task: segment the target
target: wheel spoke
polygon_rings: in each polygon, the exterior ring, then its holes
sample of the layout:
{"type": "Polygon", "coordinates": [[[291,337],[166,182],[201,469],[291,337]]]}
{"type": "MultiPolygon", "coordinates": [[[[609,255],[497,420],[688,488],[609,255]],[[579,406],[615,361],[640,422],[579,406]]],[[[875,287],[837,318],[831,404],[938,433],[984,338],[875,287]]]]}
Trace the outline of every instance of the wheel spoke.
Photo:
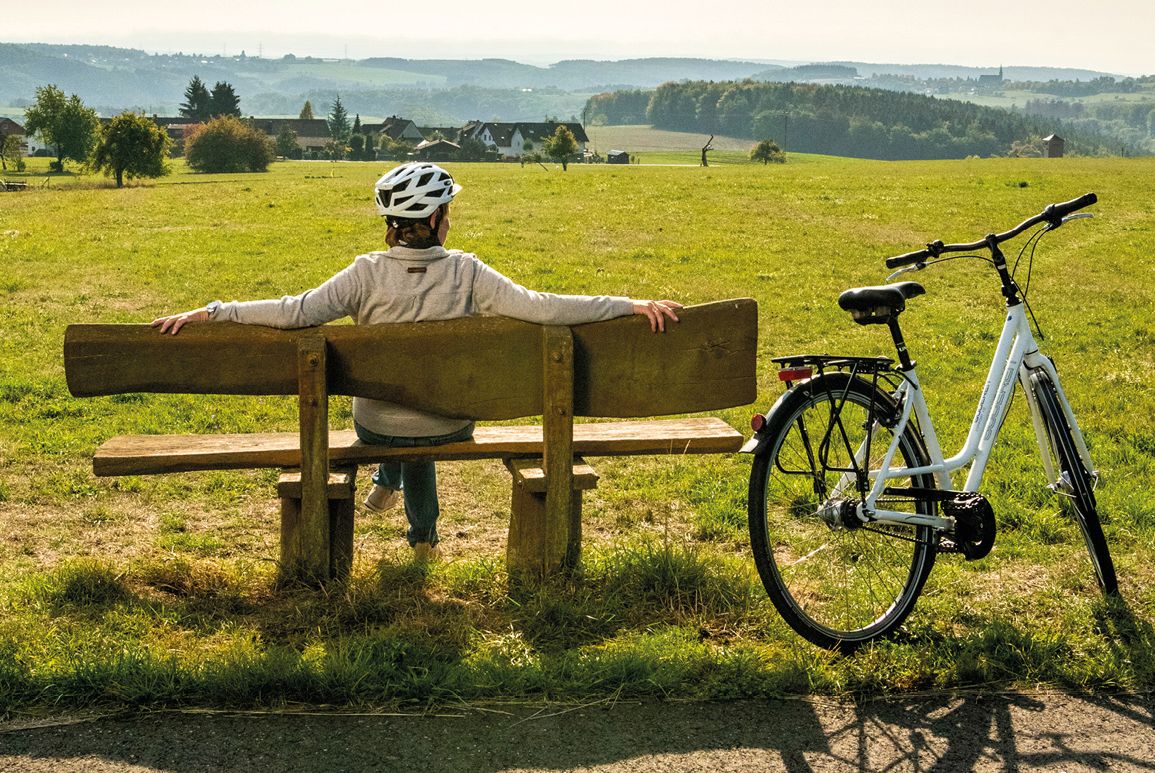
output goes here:
{"type": "MultiPolygon", "coordinates": [[[[751,537],[760,574],[777,608],[794,628],[815,643],[848,649],[894,629],[910,611],[933,562],[934,548],[929,528],[889,524],[843,526],[835,515],[858,503],[857,470],[878,465],[893,439],[889,429],[875,420],[880,414],[871,407],[870,386],[843,376],[830,391],[818,385],[798,393],[782,404],[774,428],[778,435],[767,459],[756,459],[751,485],[751,537]],[[810,430],[822,427],[823,438],[810,430]]],[[[910,429],[900,444],[894,466],[926,463],[921,443],[910,429]]],[[[914,512],[934,506],[907,499],[888,504],[888,508],[914,512]]],[[[921,476],[914,480],[895,480],[893,486],[934,487],[932,476],[921,476]]]]}

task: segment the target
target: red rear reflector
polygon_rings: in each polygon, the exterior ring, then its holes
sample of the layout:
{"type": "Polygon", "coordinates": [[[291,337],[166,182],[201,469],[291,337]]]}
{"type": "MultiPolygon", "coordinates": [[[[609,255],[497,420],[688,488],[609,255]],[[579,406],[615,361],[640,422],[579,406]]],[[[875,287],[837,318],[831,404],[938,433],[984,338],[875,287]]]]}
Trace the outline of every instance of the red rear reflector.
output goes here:
{"type": "Polygon", "coordinates": [[[782,369],[778,371],[778,376],[781,381],[796,381],[812,377],[812,369],[807,367],[803,368],[792,368],[782,369]]]}
{"type": "Polygon", "coordinates": [[[766,426],[766,416],[759,413],[753,415],[751,419],[751,426],[754,432],[759,432],[766,426]]]}

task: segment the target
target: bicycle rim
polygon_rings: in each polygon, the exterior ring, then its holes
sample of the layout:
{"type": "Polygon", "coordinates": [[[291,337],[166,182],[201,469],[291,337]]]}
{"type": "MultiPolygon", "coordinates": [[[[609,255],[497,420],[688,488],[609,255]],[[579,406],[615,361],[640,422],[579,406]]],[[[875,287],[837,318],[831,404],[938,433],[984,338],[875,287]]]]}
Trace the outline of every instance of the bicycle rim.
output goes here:
{"type": "Polygon", "coordinates": [[[1061,495],[1071,503],[1099,585],[1105,594],[1115,594],[1118,590],[1116,574],[1099,518],[1093,489],[1094,483],[1079,454],[1067,420],[1060,403],[1054,385],[1045,374],[1037,373],[1031,377],[1036,397],[1046,428],[1055,465],[1063,477],[1055,486],[1061,495]]]}
{"type": "MultiPolygon", "coordinates": [[[[821,509],[835,499],[859,500],[859,494],[845,471],[854,467],[852,459],[865,440],[872,396],[878,408],[895,411],[891,398],[862,381],[831,373],[795,388],[776,408],[769,419],[773,441],[755,459],[751,475],[749,511],[752,546],[761,579],[777,610],[794,630],[817,645],[849,652],[896,629],[910,613],[935,560],[935,537],[930,528],[876,523],[864,528],[846,528],[831,524],[821,509]]],[[[908,427],[892,467],[924,464],[928,458],[920,438],[908,427]]],[[[891,431],[875,421],[870,448],[872,466],[876,468],[892,438],[891,431]]],[[[892,501],[879,503],[887,509],[930,512],[934,505],[892,501]]],[[[893,486],[934,487],[933,476],[893,480],[893,486]]]]}

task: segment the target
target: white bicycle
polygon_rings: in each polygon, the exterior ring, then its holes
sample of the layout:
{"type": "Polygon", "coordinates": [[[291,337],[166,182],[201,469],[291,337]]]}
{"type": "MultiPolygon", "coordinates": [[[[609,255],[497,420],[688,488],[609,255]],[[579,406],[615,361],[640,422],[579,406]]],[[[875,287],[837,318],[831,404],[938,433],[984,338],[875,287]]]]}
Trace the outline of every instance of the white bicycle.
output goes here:
{"type": "Polygon", "coordinates": [[[1098,476],[1052,360],[1041,353],[1031,330],[1027,294],[1034,249],[1042,235],[1083,214],[1072,214],[1098,200],[1094,194],[1052,206],[1010,230],[969,244],[929,243],[926,249],[887,259],[888,268],[904,267],[889,278],[951,259],[943,255],[962,252],[986,261],[996,270],[1006,302],[1006,318],[965,444],[957,454],[944,458],[916,369],[897,321],[907,301],[925,291],[914,281],[846,290],[838,301],[859,325],[887,325],[899,359],[810,355],[775,358],[787,390],[768,413],[753,417],[754,435],[742,451],[754,454],[748,505],[752,549],[761,579],[776,608],[796,632],[817,645],[847,652],[896,630],[911,612],[939,552],[958,553],[971,560],[988,555],[995,541],[995,514],[978,489],[1017,384],[1026,395],[1050,487],[1071,502],[1103,593],[1117,593],[1115,571],[1099,521],[1094,491],[1098,476]],[[1035,226],[1041,226],[1026,242],[1011,268],[998,245],[1035,226]],[[1027,277],[1022,289],[1015,279],[1017,268],[1028,248],[1027,277]],[[968,468],[961,488],[954,488],[952,473],[968,468]]]}

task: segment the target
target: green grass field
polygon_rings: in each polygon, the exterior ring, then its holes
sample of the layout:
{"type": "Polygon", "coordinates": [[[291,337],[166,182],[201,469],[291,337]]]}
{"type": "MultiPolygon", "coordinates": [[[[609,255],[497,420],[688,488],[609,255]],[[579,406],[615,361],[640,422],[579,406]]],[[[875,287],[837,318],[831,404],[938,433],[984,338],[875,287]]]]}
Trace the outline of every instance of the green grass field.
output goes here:
{"type": "MultiPolygon", "coordinates": [[[[465,188],[454,207],[450,245],[470,250],[518,281],[540,290],[674,298],[689,303],[749,295],[760,302],[760,392],[757,405],[722,412],[740,430],[781,392],[768,358],[797,351],[887,354],[884,330],[856,327],[834,302],[845,287],[884,281],[883,258],[938,238],[956,242],[1007,228],[1050,203],[1097,191],[1096,220],[1075,222],[1045,239],[1035,259],[1030,299],[1102,474],[1098,495],[1125,602],[1106,604],[1098,593],[1076,528],[1044,483],[1023,401],[1014,403],[983,487],[998,517],[999,541],[991,556],[975,563],[941,557],[901,637],[842,659],[808,646],[779,621],[755,575],[745,529],[746,457],[595,459],[603,482],[586,500],[586,562],[583,577],[532,591],[510,591],[503,568],[509,480],[500,463],[472,462],[442,466],[444,561],[425,573],[409,563],[400,516],[358,515],[354,574],[348,585],[320,591],[274,589],[278,521],[273,472],[204,473],[117,479],[93,478],[89,458],[99,442],[120,433],[291,430],[296,426],[293,399],[150,395],[74,400],[64,386],[61,353],[64,326],[74,322],[141,322],[214,299],[273,297],[307,290],[384,240],[368,192],[386,164],[288,162],[265,174],[214,176],[186,173],[117,191],[100,177],[26,175],[32,189],[0,198],[0,714],[97,706],[279,706],[292,703],[355,705],[532,699],[579,700],[619,697],[722,698],[790,693],[874,694],[960,688],[1150,689],[1155,686],[1155,434],[1154,211],[1155,159],[1008,159],[894,163],[793,157],[784,167],[732,163],[702,168],[571,166],[568,173],[532,165],[464,164],[451,167],[465,188]]],[[[903,323],[945,445],[959,447],[1003,317],[996,281],[981,263],[958,260],[917,276],[929,293],[910,303],[903,323]]],[[[348,404],[335,402],[333,426],[349,425],[348,404]]]]}

